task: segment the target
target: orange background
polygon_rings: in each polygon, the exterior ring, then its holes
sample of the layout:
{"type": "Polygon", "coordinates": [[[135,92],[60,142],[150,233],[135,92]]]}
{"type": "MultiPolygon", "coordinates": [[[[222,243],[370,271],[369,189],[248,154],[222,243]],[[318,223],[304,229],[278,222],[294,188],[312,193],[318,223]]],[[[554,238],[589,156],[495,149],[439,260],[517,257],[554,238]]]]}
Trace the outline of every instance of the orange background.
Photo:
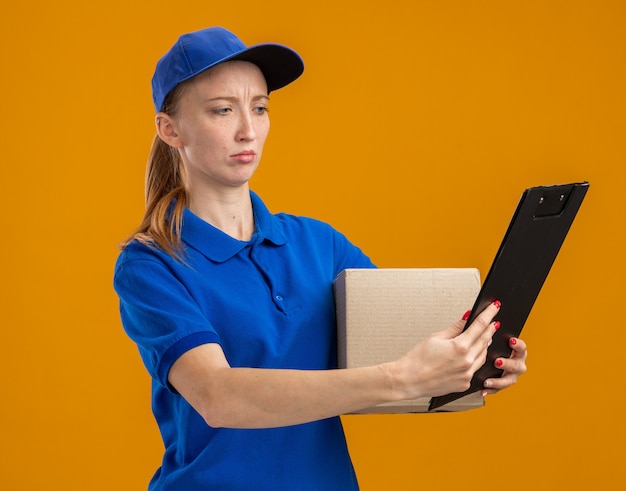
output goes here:
{"type": "Polygon", "coordinates": [[[485,408],[454,415],[377,415],[344,417],[349,443],[363,490],[466,489],[617,489],[622,482],[625,430],[622,400],[624,389],[624,198],[626,118],[626,4],[619,0],[449,1],[336,1],[296,2],[289,0],[216,2],[38,0],[5,3],[0,14],[3,173],[2,312],[2,389],[0,397],[0,488],[8,490],[143,490],[161,458],[161,443],[150,409],[149,379],[132,344],[123,333],[111,284],[117,244],[138,222],[142,214],[144,165],[153,133],[149,83],[156,60],[182,32],[224,24],[249,43],[276,41],[296,48],[306,60],[306,73],[297,83],[271,96],[272,129],[261,169],[252,183],[272,210],[309,215],[329,222],[345,233],[383,267],[478,267],[485,275],[522,190],[527,186],[589,180],[591,189],[528,322],[523,336],[530,345],[529,371],[515,388],[488,399],[485,408]]]}

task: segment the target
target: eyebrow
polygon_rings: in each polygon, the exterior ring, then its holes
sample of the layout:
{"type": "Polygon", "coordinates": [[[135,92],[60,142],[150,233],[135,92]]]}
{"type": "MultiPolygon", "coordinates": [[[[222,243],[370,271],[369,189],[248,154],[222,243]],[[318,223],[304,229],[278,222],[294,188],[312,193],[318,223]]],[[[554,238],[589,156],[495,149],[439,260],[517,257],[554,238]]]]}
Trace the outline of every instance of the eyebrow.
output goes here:
{"type": "MultiPolygon", "coordinates": [[[[205,102],[209,102],[223,101],[236,102],[240,99],[238,97],[230,96],[220,96],[211,98],[205,100],[205,102]]],[[[264,101],[269,101],[269,96],[263,95],[259,95],[252,98],[253,101],[263,100],[264,101]]]]}

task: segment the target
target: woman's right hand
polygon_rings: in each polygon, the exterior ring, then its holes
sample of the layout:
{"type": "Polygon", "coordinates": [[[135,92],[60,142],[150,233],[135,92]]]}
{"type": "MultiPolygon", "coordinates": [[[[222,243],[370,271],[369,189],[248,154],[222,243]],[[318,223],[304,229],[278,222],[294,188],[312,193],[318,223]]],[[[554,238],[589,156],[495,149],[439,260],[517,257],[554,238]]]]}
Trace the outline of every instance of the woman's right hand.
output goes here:
{"type": "Polygon", "coordinates": [[[493,335],[499,327],[499,322],[493,320],[500,307],[500,302],[496,301],[481,312],[468,328],[464,331],[466,321],[461,320],[444,330],[434,334],[414,347],[400,359],[392,363],[395,381],[403,399],[412,399],[420,397],[432,397],[468,390],[473,374],[486,362],[487,350],[493,335]]]}

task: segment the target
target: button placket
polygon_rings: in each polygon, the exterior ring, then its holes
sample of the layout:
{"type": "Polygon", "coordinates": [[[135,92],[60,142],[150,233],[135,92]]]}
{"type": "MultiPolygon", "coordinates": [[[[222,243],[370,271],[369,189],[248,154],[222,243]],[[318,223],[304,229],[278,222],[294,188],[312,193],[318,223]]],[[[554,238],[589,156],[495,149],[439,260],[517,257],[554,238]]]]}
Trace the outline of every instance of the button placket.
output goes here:
{"type": "Polygon", "coordinates": [[[266,268],[260,256],[260,249],[256,243],[252,248],[250,254],[250,258],[262,274],[262,275],[272,296],[272,300],[277,309],[284,313],[285,313],[285,298],[277,289],[274,284],[274,279],[269,272],[269,268],[266,268]]]}

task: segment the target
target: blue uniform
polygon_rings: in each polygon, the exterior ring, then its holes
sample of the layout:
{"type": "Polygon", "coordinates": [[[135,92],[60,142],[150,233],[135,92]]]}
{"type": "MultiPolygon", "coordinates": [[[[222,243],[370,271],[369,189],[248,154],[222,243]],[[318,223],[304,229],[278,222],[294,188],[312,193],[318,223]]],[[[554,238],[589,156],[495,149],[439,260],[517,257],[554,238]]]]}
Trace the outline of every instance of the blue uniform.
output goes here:
{"type": "Polygon", "coordinates": [[[239,241],[225,234],[185,209],[181,236],[185,247],[185,265],[158,250],[133,242],[121,253],[116,265],[114,285],[119,296],[122,321],[127,334],[137,343],[142,358],[152,378],[153,411],[165,444],[163,463],[151,481],[150,490],[291,491],[347,491],[359,489],[348,453],[340,419],[336,417],[305,424],[272,429],[235,429],[213,428],[172,388],[167,379],[172,364],[187,350],[205,343],[219,343],[232,367],[328,369],[336,367],[336,326],[332,281],[342,269],[374,267],[370,260],[341,234],[328,225],[312,219],[285,214],[271,214],[257,195],[251,193],[256,226],[255,234],[249,242],[239,241]]]}

